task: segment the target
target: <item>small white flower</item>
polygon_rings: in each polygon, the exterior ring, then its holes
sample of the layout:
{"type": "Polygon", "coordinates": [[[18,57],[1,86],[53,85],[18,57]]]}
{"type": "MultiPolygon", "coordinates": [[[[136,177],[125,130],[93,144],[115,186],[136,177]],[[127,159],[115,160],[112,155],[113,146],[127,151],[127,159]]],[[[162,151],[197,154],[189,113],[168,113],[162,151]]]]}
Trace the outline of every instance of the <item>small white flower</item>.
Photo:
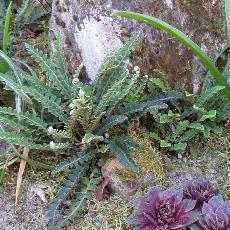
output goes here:
{"type": "Polygon", "coordinates": [[[56,145],[52,140],[50,143],[50,147],[51,149],[55,149],[56,145]]]}
{"type": "Polygon", "coordinates": [[[84,98],[85,94],[83,90],[81,89],[80,88],[78,95],[79,98],[84,98]]]}
{"type": "Polygon", "coordinates": [[[69,105],[70,109],[74,109],[75,108],[75,104],[74,103],[70,103],[69,105]]]}
{"type": "Polygon", "coordinates": [[[74,109],[70,111],[70,115],[73,115],[75,113],[76,109],[74,109]]]}
{"type": "Polygon", "coordinates": [[[135,66],[134,69],[135,72],[139,72],[140,70],[141,69],[137,66],[135,66]]]}
{"type": "Polygon", "coordinates": [[[106,133],[104,134],[106,138],[109,138],[109,133],[106,133]]]}
{"type": "Polygon", "coordinates": [[[52,126],[51,125],[48,129],[48,133],[52,134],[54,130],[52,126]]]}
{"type": "Polygon", "coordinates": [[[79,81],[78,77],[75,77],[75,74],[74,77],[72,81],[72,84],[77,84],[79,81]]]}

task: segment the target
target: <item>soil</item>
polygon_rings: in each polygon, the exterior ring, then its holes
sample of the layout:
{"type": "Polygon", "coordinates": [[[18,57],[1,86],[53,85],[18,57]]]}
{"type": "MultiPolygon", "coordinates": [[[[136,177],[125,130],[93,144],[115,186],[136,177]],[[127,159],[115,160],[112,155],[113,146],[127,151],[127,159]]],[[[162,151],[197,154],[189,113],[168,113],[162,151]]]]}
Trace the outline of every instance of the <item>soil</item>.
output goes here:
{"type": "Polygon", "coordinates": [[[2,230],[46,230],[47,221],[46,217],[47,207],[47,203],[44,203],[39,196],[34,193],[34,185],[24,181],[24,183],[21,189],[23,191],[20,198],[20,202],[15,206],[15,183],[8,182],[6,186],[0,187],[0,228],[2,230]]]}

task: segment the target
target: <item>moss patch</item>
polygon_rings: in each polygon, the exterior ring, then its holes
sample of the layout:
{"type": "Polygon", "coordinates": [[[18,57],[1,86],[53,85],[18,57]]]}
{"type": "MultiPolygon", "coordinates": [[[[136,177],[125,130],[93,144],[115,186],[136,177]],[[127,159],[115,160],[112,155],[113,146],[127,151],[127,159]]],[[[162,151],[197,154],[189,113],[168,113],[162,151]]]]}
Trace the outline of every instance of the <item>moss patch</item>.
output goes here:
{"type": "Polygon", "coordinates": [[[134,137],[136,140],[140,145],[140,149],[133,151],[132,156],[132,158],[139,167],[140,169],[140,173],[135,173],[128,169],[120,168],[116,168],[115,170],[115,174],[123,181],[127,180],[126,179],[126,178],[133,179],[135,180],[151,172],[155,173],[157,181],[161,181],[165,179],[166,175],[163,164],[163,160],[161,154],[158,149],[152,146],[150,141],[147,136],[142,136],[144,137],[138,136],[137,135],[134,137]]]}

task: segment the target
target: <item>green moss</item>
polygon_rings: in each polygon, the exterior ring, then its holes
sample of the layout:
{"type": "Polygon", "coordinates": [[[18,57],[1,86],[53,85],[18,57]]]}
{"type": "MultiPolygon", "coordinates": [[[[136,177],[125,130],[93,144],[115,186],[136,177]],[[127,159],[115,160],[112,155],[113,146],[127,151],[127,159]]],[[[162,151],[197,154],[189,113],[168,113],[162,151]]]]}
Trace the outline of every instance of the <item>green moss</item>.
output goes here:
{"type": "Polygon", "coordinates": [[[137,179],[144,176],[145,175],[150,172],[152,172],[156,174],[156,178],[159,182],[160,181],[164,180],[166,176],[161,155],[161,154],[158,149],[157,149],[152,146],[150,141],[147,136],[135,136],[136,141],[140,144],[140,149],[135,151],[133,151],[132,156],[133,159],[140,169],[140,173],[135,173],[128,169],[120,168],[116,168],[115,171],[116,175],[118,175],[121,180],[124,181],[128,178],[136,180],[137,179]]]}
{"type": "Polygon", "coordinates": [[[125,222],[126,224],[127,219],[132,212],[132,204],[130,203],[124,202],[124,200],[117,196],[112,196],[109,200],[105,200],[101,202],[94,200],[91,203],[88,208],[88,212],[85,216],[78,220],[76,224],[75,223],[76,228],[73,229],[76,229],[81,230],[90,229],[111,230],[121,230],[126,229],[125,222]]]}

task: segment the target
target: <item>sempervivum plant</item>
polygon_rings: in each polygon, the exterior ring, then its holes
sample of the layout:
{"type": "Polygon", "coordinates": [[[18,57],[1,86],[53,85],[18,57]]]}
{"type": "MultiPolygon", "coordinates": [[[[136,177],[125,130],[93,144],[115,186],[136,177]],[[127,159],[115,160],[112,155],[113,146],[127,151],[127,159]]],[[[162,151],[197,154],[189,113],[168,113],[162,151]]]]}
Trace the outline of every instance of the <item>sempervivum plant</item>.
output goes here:
{"type": "Polygon", "coordinates": [[[188,199],[183,199],[183,193],[181,190],[177,190],[173,188],[171,188],[165,191],[159,191],[153,188],[149,192],[148,197],[140,199],[136,207],[136,212],[133,217],[130,218],[130,223],[135,225],[136,228],[142,230],[151,230],[155,229],[158,230],[163,230],[184,229],[191,224],[198,220],[198,216],[197,212],[193,211],[196,204],[196,201],[188,199]]]}
{"type": "Polygon", "coordinates": [[[215,195],[216,195],[217,191],[213,186],[211,182],[201,177],[200,177],[196,179],[187,184],[187,185],[184,190],[184,197],[188,199],[192,199],[197,201],[196,207],[200,210],[204,202],[209,202],[207,201],[215,195]]]}
{"type": "Polygon", "coordinates": [[[209,203],[204,203],[203,207],[202,208],[202,215],[199,219],[200,229],[209,230],[230,230],[230,200],[226,201],[225,202],[221,196],[214,196],[207,202],[209,203]]]}

